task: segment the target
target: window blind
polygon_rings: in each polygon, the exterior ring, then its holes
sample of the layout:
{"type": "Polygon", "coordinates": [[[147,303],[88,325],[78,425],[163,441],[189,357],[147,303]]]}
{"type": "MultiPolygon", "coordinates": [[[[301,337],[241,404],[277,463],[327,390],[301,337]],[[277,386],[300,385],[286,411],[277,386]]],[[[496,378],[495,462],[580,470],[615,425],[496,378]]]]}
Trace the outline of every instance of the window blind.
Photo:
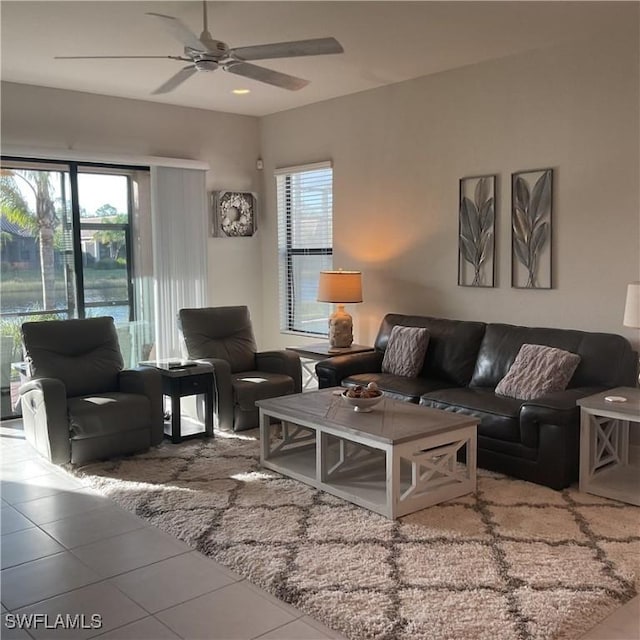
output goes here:
{"type": "Polygon", "coordinates": [[[282,331],[288,331],[327,336],[327,320],[331,312],[329,304],[316,302],[319,272],[332,269],[333,238],[332,229],[333,195],[332,190],[333,174],[330,162],[279,169],[275,172],[277,191],[279,268],[280,325],[282,331]]]}
{"type": "Polygon", "coordinates": [[[186,307],[201,307],[205,305],[207,292],[207,242],[208,216],[205,177],[205,170],[162,167],[151,167],[151,180],[152,223],[156,352],[156,358],[172,358],[181,356],[181,344],[176,320],[179,310],[186,307]]]}

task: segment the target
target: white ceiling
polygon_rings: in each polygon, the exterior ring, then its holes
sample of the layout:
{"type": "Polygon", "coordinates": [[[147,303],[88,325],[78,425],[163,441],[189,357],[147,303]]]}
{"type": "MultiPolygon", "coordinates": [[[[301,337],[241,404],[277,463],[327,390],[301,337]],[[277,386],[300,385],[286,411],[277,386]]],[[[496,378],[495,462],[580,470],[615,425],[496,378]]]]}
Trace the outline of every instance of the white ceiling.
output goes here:
{"type": "Polygon", "coordinates": [[[345,54],[262,61],[258,64],[312,81],[301,91],[287,91],[220,71],[198,73],[170,94],[154,96],[150,93],[186,64],[169,59],[133,60],[54,60],[55,55],[182,55],[182,45],[163,29],[160,21],[144,14],[152,11],[180,18],[198,36],[202,30],[202,3],[198,1],[58,1],[2,0],[1,5],[1,80],[227,112],[259,116],[450,69],[609,31],[614,33],[624,19],[623,2],[552,2],[370,1],[207,2],[211,35],[233,47],[332,36],[344,46],[345,54]],[[250,88],[250,94],[238,97],[230,92],[235,88],[250,88]]]}

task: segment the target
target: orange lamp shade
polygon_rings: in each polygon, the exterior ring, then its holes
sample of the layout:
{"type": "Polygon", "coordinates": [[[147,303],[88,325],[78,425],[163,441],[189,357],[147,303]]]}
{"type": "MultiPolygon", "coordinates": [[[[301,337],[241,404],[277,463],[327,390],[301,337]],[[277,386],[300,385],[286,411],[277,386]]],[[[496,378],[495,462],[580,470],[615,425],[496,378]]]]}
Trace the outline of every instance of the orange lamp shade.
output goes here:
{"type": "Polygon", "coordinates": [[[358,303],[362,302],[362,276],[360,271],[345,271],[340,270],[336,271],[320,271],[317,300],[320,302],[326,302],[343,304],[352,303],[358,303]]]}

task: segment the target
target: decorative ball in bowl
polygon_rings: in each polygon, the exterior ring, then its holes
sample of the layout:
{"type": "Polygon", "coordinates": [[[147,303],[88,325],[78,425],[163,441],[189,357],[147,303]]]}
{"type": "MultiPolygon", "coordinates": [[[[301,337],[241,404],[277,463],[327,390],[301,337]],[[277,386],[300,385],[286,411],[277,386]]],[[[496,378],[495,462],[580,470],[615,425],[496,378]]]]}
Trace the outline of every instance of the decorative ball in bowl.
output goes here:
{"type": "Polygon", "coordinates": [[[375,383],[370,383],[365,387],[358,385],[350,388],[344,391],[341,396],[348,405],[352,406],[354,411],[359,412],[370,412],[383,398],[383,393],[380,391],[375,383]]]}

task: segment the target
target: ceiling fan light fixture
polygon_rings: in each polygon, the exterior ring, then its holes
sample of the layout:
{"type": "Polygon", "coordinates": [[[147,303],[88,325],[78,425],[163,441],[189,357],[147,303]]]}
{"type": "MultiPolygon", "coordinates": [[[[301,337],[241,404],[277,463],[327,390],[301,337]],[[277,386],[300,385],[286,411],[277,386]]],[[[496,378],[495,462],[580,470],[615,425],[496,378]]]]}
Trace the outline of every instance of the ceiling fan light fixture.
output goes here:
{"type": "Polygon", "coordinates": [[[198,60],[194,61],[195,68],[199,71],[215,71],[219,66],[217,62],[213,60],[207,59],[202,60],[198,60]]]}

